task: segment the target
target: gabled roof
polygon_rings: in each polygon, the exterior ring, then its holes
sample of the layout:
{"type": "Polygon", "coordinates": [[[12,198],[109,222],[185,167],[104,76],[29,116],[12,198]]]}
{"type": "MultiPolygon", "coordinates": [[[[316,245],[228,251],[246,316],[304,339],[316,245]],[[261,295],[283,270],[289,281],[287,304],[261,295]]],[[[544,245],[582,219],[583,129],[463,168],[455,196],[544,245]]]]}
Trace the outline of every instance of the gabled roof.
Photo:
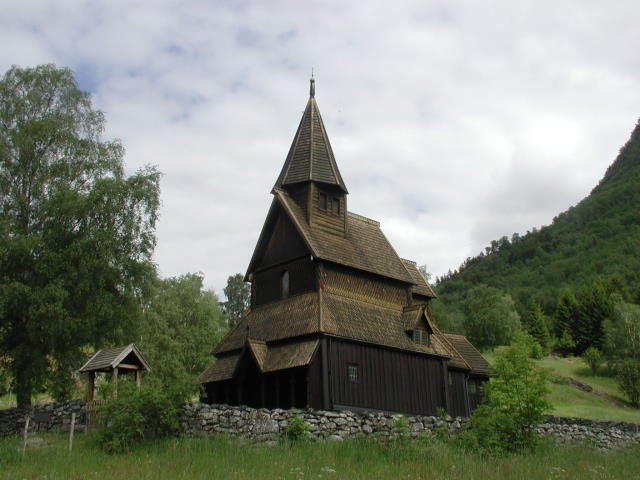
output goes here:
{"type": "Polygon", "coordinates": [[[267,347],[265,341],[248,338],[247,341],[248,346],[252,353],[257,363],[261,370],[263,369],[266,361],[267,355],[267,347]]]}
{"type": "Polygon", "coordinates": [[[225,380],[233,378],[241,353],[234,354],[222,357],[215,360],[215,362],[208,366],[206,370],[198,377],[198,383],[207,383],[225,380]]]}
{"type": "Polygon", "coordinates": [[[311,253],[313,257],[407,283],[413,284],[414,280],[380,228],[379,222],[348,212],[347,217],[347,231],[344,237],[332,234],[310,226],[307,222],[303,211],[285,190],[274,189],[273,193],[275,197],[266,220],[247,271],[247,276],[257,267],[263,251],[263,246],[269,241],[270,227],[279,208],[283,210],[289,218],[311,253]]]}
{"type": "Polygon", "coordinates": [[[308,181],[314,181],[338,186],[344,193],[348,193],[337,166],[331,146],[315,99],[314,82],[312,78],[310,96],[284,165],[280,174],[274,186],[276,188],[291,184],[308,181]]]}
{"type": "Polygon", "coordinates": [[[127,358],[132,353],[142,370],[150,371],[150,368],[143,356],[134,344],[130,344],[126,346],[98,350],[79,370],[81,373],[93,371],[107,371],[115,368],[127,358]]]}
{"type": "Polygon", "coordinates": [[[322,291],[298,295],[279,301],[264,305],[250,311],[216,346],[213,353],[217,355],[227,355],[242,349],[249,336],[252,340],[258,338],[263,341],[271,348],[270,342],[276,342],[317,334],[327,334],[346,339],[448,358],[451,365],[457,368],[469,369],[464,360],[428,317],[423,306],[394,309],[322,291]],[[409,319],[424,321],[432,332],[430,346],[415,344],[407,333],[407,323],[409,319]]]}
{"type": "Polygon", "coordinates": [[[489,375],[491,366],[482,355],[471,343],[464,335],[449,333],[445,333],[444,336],[452,345],[469,366],[472,373],[483,375],[489,375]]]}
{"type": "MultiPolygon", "coordinates": [[[[263,342],[250,339],[247,344],[260,371],[266,373],[300,367],[308,365],[311,361],[319,343],[318,339],[295,341],[290,343],[268,346],[263,342]],[[260,354],[256,355],[256,346],[260,354]]],[[[198,378],[198,383],[209,383],[233,378],[242,352],[223,356],[214,361],[198,378]]]]}
{"type": "Polygon", "coordinates": [[[411,276],[413,280],[414,285],[412,288],[412,292],[414,293],[432,298],[436,297],[435,293],[425,279],[418,269],[416,262],[409,260],[405,259],[401,259],[403,264],[411,276]]]}

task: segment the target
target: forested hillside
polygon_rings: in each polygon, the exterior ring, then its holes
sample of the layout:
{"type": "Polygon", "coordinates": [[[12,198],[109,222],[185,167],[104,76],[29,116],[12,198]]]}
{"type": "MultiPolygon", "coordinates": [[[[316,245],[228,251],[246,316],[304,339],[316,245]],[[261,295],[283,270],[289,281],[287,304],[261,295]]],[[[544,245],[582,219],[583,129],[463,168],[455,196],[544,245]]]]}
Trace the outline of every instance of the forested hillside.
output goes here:
{"type": "Polygon", "coordinates": [[[628,302],[640,303],[640,122],[614,162],[608,169],[603,178],[585,199],[554,218],[552,224],[520,236],[516,234],[493,241],[480,255],[466,260],[457,271],[438,279],[436,287],[441,300],[435,309],[442,314],[442,322],[455,328],[456,320],[450,316],[463,311],[462,303],[470,290],[482,284],[497,288],[512,297],[522,317],[533,300],[540,304],[547,315],[553,316],[560,297],[567,288],[577,292],[590,288],[597,280],[602,280],[610,290],[619,294],[628,302]]]}

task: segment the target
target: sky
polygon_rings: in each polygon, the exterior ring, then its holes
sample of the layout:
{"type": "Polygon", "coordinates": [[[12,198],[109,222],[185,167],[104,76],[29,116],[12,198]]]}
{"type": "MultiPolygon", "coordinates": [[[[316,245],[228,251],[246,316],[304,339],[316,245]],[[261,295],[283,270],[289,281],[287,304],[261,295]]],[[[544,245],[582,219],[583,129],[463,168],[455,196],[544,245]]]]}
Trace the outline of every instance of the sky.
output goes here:
{"type": "Polygon", "coordinates": [[[221,294],[229,275],[246,270],[271,201],[270,192],[284,162],[308,97],[311,68],[316,77],[316,98],[349,195],[349,210],[380,221],[384,232],[400,256],[411,259],[440,276],[482,250],[491,240],[551,223],[555,216],[588,195],[627,140],[640,114],[640,34],[637,27],[640,5],[637,1],[361,1],[138,1],[4,0],[0,20],[0,70],[49,63],[71,67],[81,88],[92,93],[94,107],[105,112],[107,123],[104,139],[119,138],[126,148],[125,161],[128,173],[151,163],[162,171],[162,201],[154,259],[163,277],[202,272],[206,286],[221,294]]]}

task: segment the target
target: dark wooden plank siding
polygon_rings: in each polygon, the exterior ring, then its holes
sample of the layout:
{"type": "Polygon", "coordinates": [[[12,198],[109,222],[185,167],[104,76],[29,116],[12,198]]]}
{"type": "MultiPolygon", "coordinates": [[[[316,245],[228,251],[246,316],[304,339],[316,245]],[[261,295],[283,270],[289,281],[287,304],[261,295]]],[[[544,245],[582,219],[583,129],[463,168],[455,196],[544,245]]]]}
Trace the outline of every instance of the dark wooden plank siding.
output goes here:
{"type": "Polygon", "coordinates": [[[445,408],[442,364],[439,359],[359,344],[332,339],[330,343],[330,377],[332,404],[342,407],[350,407],[408,413],[434,415],[439,407],[445,408]],[[358,369],[358,380],[354,382],[349,379],[348,371],[349,365],[356,365],[358,369]]]}
{"type": "Polygon", "coordinates": [[[267,244],[262,260],[258,266],[257,270],[268,268],[273,265],[282,263],[309,253],[308,249],[292,223],[284,213],[280,212],[274,226],[272,235],[267,244]]]}
{"type": "Polygon", "coordinates": [[[322,361],[321,348],[318,348],[315,353],[313,358],[309,365],[307,373],[307,406],[311,408],[319,410],[323,408],[323,401],[322,397],[323,393],[322,384],[322,361]]]}
{"type": "Polygon", "coordinates": [[[449,400],[450,414],[453,416],[468,416],[466,374],[467,373],[454,370],[449,370],[448,375],[449,389],[449,400]]]}
{"type": "Polygon", "coordinates": [[[486,380],[484,377],[480,377],[470,376],[469,380],[468,378],[469,406],[471,411],[477,407],[484,399],[483,387],[486,380]]]}
{"type": "Polygon", "coordinates": [[[254,307],[256,307],[282,298],[282,276],[285,270],[289,272],[289,296],[312,291],[316,288],[316,275],[314,262],[306,256],[256,273],[254,277],[254,298],[255,302],[254,307]]]}
{"type": "Polygon", "coordinates": [[[342,192],[329,188],[320,188],[313,184],[312,185],[310,199],[311,203],[310,214],[310,224],[315,227],[321,230],[340,235],[345,235],[346,209],[346,197],[342,192]],[[327,196],[327,202],[337,201],[339,204],[339,214],[332,210],[326,211],[320,208],[319,201],[319,195],[322,193],[327,196]]]}

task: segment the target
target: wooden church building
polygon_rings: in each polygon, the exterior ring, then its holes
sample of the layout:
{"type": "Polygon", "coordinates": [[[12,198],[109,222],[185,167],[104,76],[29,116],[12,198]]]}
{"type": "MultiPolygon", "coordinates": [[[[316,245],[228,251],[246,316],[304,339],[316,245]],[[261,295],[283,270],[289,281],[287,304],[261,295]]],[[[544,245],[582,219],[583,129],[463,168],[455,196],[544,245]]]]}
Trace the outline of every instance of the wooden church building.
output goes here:
{"type": "Polygon", "coordinates": [[[215,361],[200,376],[208,402],[259,407],[370,410],[417,414],[434,414],[442,407],[453,416],[467,416],[481,399],[480,384],[488,378],[489,364],[464,336],[442,333],[432,319],[431,301],[435,294],[413,262],[399,257],[383,233],[377,221],[349,212],[347,206],[348,191],[338,168],[315,98],[314,82],[312,78],[309,99],[282,170],[272,191],[274,197],[244,279],[251,283],[251,307],[245,315],[214,348],[215,361]]]}

